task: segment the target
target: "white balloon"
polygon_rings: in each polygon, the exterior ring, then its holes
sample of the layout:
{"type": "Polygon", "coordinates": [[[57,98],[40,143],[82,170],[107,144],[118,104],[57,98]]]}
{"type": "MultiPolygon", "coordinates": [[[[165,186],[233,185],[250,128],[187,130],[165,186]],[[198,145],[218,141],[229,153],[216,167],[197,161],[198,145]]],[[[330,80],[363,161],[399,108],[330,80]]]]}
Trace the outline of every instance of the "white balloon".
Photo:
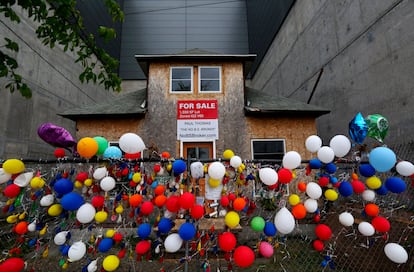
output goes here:
{"type": "Polygon", "coordinates": [[[304,205],[306,210],[308,213],[312,213],[316,212],[316,211],[318,208],[318,204],[317,200],[311,198],[304,200],[304,205]]]}
{"type": "Polygon", "coordinates": [[[348,227],[353,225],[354,223],[354,218],[352,214],[348,212],[342,212],[339,216],[339,220],[342,225],[348,227]]]}
{"type": "Polygon", "coordinates": [[[32,232],[36,231],[36,221],[31,222],[28,226],[28,231],[32,232]]]}
{"type": "Polygon", "coordinates": [[[385,255],[392,261],[399,264],[406,263],[408,259],[408,254],[406,250],[403,247],[396,243],[389,243],[385,245],[384,250],[385,255]]]}
{"type": "Polygon", "coordinates": [[[287,168],[288,169],[294,169],[298,167],[301,163],[302,160],[300,155],[298,152],[294,151],[288,151],[283,157],[282,163],[283,167],[287,168]]]}
{"type": "Polygon", "coordinates": [[[306,149],[310,152],[313,153],[317,152],[321,147],[322,145],[322,141],[320,137],[316,135],[311,135],[306,139],[305,144],[306,149]]]}
{"type": "Polygon", "coordinates": [[[105,176],[100,182],[100,186],[103,191],[107,192],[115,188],[116,183],[114,178],[110,176],[105,176]]]}
{"type": "Polygon", "coordinates": [[[341,158],[348,154],[351,148],[351,143],[349,139],[345,136],[343,135],[335,135],[330,141],[330,142],[329,146],[333,149],[335,156],[341,158]]]}
{"type": "Polygon", "coordinates": [[[362,196],[363,200],[371,202],[372,201],[374,201],[376,196],[375,191],[368,189],[366,189],[362,194],[362,196]]]}
{"type": "Polygon", "coordinates": [[[54,236],[54,243],[57,245],[63,245],[66,241],[67,235],[69,231],[62,231],[58,233],[54,236]]]}
{"type": "Polygon", "coordinates": [[[329,163],[333,161],[335,157],[335,155],[334,151],[331,147],[327,146],[322,146],[317,152],[317,156],[320,161],[324,163],[329,163]]]}
{"type": "Polygon", "coordinates": [[[23,173],[19,174],[14,180],[13,183],[19,186],[20,187],[26,187],[30,182],[34,175],[34,173],[32,172],[25,172],[27,173],[23,173]]]}
{"type": "Polygon", "coordinates": [[[414,166],[411,162],[405,161],[401,161],[396,164],[396,170],[400,175],[408,177],[414,174],[414,166]]]}
{"type": "Polygon", "coordinates": [[[6,172],[5,172],[3,168],[0,168],[0,184],[1,184],[5,183],[11,179],[12,175],[13,174],[10,174],[6,172]]]}
{"type": "Polygon", "coordinates": [[[94,206],[92,204],[88,203],[84,203],[84,204],[80,206],[76,213],[76,217],[79,222],[82,223],[89,223],[93,221],[96,214],[96,210],[94,206]]]}
{"type": "Polygon", "coordinates": [[[40,200],[40,204],[42,207],[46,207],[52,205],[54,202],[54,195],[52,194],[47,194],[49,195],[44,195],[40,200]]]}
{"type": "Polygon", "coordinates": [[[120,149],[126,153],[130,154],[134,154],[140,152],[141,152],[145,149],[145,145],[141,137],[134,133],[125,133],[120,137],[119,141],[119,145],[120,149]]]}
{"type": "Polygon", "coordinates": [[[200,178],[204,176],[204,167],[202,163],[200,162],[192,162],[190,166],[190,172],[192,177],[198,179],[196,178],[200,178]]]}
{"type": "Polygon", "coordinates": [[[242,159],[239,156],[235,155],[236,156],[232,156],[230,160],[230,164],[233,168],[237,169],[242,163],[242,159]]]}
{"type": "Polygon", "coordinates": [[[85,255],[86,251],[86,246],[82,241],[78,241],[71,245],[68,252],[69,261],[72,262],[80,260],[85,255]]]}
{"type": "Polygon", "coordinates": [[[274,169],[266,167],[265,168],[261,168],[259,171],[259,177],[262,182],[266,185],[270,186],[276,184],[278,180],[278,176],[277,172],[274,169]]]}
{"type": "Polygon", "coordinates": [[[226,170],[224,165],[220,162],[214,162],[210,164],[208,168],[208,173],[211,178],[216,179],[221,179],[224,177],[226,170]]]}
{"type": "Polygon", "coordinates": [[[295,220],[293,216],[289,210],[285,207],[282,207],[276,214],[274,221],[276,228],[281,234],[287,234],[291,233],[294,229],[295,225],[295,220]]]}
{"type": "Polygon", "coordinates": [[[103,178],[107,175],[107,168],[105,167],[100,167],[96,169],[95,169],[93,174],[93,178],[97,180],[101,180],[103,178]]]}
{"type": "Polygon", "coordinates": [[[178,233],[173,233],[169,235],[168,235],[164,242],[164,246],[167,252],[172,253],[177,252],[181,247],[183,243],[183,241],[181,237],[180,237],[178,233]]]}
{"type": "Polygon", "coordinates": [[[94,260],[90,262],[87,267],[87,271],[90,272],[95,272],[97,269],[97,260],[94,260]]]}
{"type": "Polygon", "coordinates": [[[322,188],[317,183],[313,182],[309,182],[306,187],[306,193],[310,198],[315,199],[319,199],[322,195],[322,188]]]}
{"type": "Polygon", "coordinates": [[[375,228],[368,222],[361,222],[358,226],[358,230],[362,235],[366,236],[370,236],[374,235],[375,231],[375,228]]]}

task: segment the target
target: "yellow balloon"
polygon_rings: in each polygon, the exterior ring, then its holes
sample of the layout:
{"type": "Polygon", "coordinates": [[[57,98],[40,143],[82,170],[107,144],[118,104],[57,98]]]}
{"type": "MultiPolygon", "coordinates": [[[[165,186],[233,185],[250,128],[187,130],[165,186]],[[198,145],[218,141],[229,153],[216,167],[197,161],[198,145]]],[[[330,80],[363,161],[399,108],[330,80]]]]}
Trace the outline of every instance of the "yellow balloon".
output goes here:
{"type": "Polygon", "coordinates": [[[14,215],[11,215],[7,217],[6,221],[11,224],[17,222],[17,220],[19,216],[18,214],[14,215]]]}
{"type": "Polygon", "coordinates": [[[132,177],[132,180],[136,183],[140,182],[141,180],[141,173],[134,173],[132,177]]]}
{"type": "Polygon", "coordinates": [[[289,196],[289,201],[290,205],[294,206],[300,203],[300,198],[297,194],[293,194],[289,196]]]}
{"type": "Polygon", "coordinates": [[[124,210],[123,206],[121,204],[117,206],[115,210],[116,213],[121,214],[124,210]]]}
{"type": "Polygon", "coordinates": [[[95,215],[95,219],[98,223],[102,223],[102,222],[106,221],[107,217],[108,217],[108,213],[104,211],[98,211],[95,215]]]}
{"type": "Polygon", "coordinates": [[[324,194],[326,199],[330,200],[328,201],[333,201],[337,200],[338,196],[338,194],[335,190],[331,189],[327,189],[324,194]]]}
{"type": "Polygon", "coordinates": [[[32,178],[30,182],[30,186],[34,189],[38,189],[43,187],[45,183],[45,180],[43,178],[39,177],[35,176],[37,177],[32,178]]]}
{"type": "Polygon", "coordinates": [[[80,188],[84,185],[79,181],[75,181],[74,185],[76,189],[77,188],[80,188]]]}
{"type": "Polygon", "coordinates": [[[57,203],[58,204],[54,204],[50,206],[48,210],[48,214],[51,216],[57,216],[61,214],[63,210],[62,206],[61,205],[57,203]]]}
{"type": "Polygon", "coordinates": [[[77,144],[77,151],[81,157],[87,158],[88,159],[92,157],[97,153],[98,149],[98,144],[95,139],[94,139],[90,137],[85,137],[81,139],[80,139],[77,144]]]}
{"type": "Polygon", "coordinates": [[[225,224],[230,228],[234,228],[239,225],[240,219],[239,214],[234,211],[229,211],[225,216],[225,224]]]}
{"type": "Polygon", "coordinates": [[[368,178],[367,177],[366,183],[368,187],[369,188],[373,190],[380,188],[382,184],[381,180],[376,176],[372,176],[368,178]]]}
{"type": "Polygon", "coordinates": [[[105,236],[108,238],[112,238],[114,236],[115,232],[116,231],[112,229],[108,229],[106,232],[105,236]]]}
{"type": "Polygon", "coordinates": [[[22,213],[18,216],[19,221],[20,220],[26,219],[25,218],[27,214],[27,212],[24,212],[22,213]]]}
{"type": "Polygon", "coordinates": [[[85,186],[90,187],[92,185],[93,181],[93,180],[89,178],[85,180],[84,183],[85,186]]]}
{"type": "Polygon", "coordinates": [[[226,159],[230,159],[235,155],[233,151],[229,149],[228,149],[224,151],[223,154],[223,158],[226,159]]]}
{"type": "Polygon", "coordinates": [[[167,166],[167,171],[171,171],[172,169],[172,163],[169,163],[167,166]]]}
{"type": "Polygon", "coordinates": [[[17,174],[22,172],[25,170],[25,166],[23,162],[21,160],[15,159],[9,159],[4,162],[2,167],[5,172],[11,174],[17,174]]]}
{"type": "Polygon", "coordinates": [[[209,181],[209,185],[211,188],[215,188],[218,187],[221,183],[222,182],[218,179],[209,178],[208,183],[209,181]]]}
{"type": "Polygon", "coordinates": [[[103,261],[103,268],[107,271],[112,272],[110,271],[115,271],[118,267],[120,263],[120,262],[119,258],[115,255],[108,255],[103,261]]]}

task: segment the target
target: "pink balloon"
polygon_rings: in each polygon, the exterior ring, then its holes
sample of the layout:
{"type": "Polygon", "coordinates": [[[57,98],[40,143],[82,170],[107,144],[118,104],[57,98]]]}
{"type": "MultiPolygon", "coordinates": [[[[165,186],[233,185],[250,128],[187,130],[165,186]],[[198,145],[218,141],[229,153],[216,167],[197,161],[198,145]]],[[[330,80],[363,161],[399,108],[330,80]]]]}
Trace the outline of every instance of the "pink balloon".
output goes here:
{"type": "Polygon", "coordinates": [[[259,252],[262,256],[266,258],[270,258],[273,255],[274,251],[273,247],[270,243],[263,241],[261,241],[259,247],[259,252]]]}

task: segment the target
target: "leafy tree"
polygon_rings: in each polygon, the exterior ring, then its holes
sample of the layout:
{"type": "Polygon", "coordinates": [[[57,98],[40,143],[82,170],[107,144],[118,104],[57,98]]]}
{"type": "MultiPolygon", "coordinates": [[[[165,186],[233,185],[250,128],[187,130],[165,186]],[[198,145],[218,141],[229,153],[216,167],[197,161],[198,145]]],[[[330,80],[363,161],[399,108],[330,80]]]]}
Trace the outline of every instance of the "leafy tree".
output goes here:
{"type": "MultiPolygon", "coordinates": [[[[76,62],[82,65],[83,71],[79,76],[81,83],[88,82],[98,83],[104,86],[106,90],[120,91],[121,80],[115,72],[119,64],[117,60],[113,58],[103,49],[97,46],[94,34],[86,34],[82,18],[79,11],[76,7],[76,0],[0,0],[0,13],[13,22],[20,23],[20,18],[16,11],[19,8],[26,12],[27,16],[38,24],[36,31],[37,36],[45,46],[52,48],[57,44],[61,45],[64,51],[71,51],[76,53],[77,57],[76,62]]],[[[29,87],[23,80],[22,76],[17,73],[18,65],[16,59],[12,57],[12,54],[19,51],[19,47],[17,43],[9,38],[4,37],[5,44],[0,47],[0,76],[9,79],[6,87],[11,92],[18,90],[23,97],[31,98],[32,93],[29,87]]],[[[123,22],[124,15],[119,6],[115,0],[105,0],[105,4],[114,22],[117,21],[123,22]]],[[[99,26],[98,33],[106,42],[116,37],[116,32],[112,27],[99,26]]]]}

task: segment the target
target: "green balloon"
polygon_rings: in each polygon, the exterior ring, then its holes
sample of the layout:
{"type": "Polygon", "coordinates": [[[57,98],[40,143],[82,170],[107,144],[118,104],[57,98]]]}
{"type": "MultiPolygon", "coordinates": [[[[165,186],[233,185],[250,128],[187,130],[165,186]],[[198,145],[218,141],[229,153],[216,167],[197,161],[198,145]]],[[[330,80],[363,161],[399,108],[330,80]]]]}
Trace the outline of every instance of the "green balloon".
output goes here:
{"type": "Polygon", "coordinates": [[[96,154],[98,155],[102,155],[107,148],[108,146],[108,142],[105,138],[100,136],[97,136],[93,138],[98,144],[98,150],[96,154]]]}
{"type": "Polygon", "coordinates": [[[368,131],[367,135],[370,137],[375,139],[381,142],[384,140],[388,132],[389,124],[387,119],[383,116],[379,114],[373,114],[367,116],[365,121],[366,121],[368,127],[368,131]]]}
{"type": "Polygon", "coordinates": [[[262,217],[258,216],[257,216],[253,218],[252,219],[250,223],[251,228],[255,231],[260,232],[264,230],[265,225],[265,221],[262,217]]]}

